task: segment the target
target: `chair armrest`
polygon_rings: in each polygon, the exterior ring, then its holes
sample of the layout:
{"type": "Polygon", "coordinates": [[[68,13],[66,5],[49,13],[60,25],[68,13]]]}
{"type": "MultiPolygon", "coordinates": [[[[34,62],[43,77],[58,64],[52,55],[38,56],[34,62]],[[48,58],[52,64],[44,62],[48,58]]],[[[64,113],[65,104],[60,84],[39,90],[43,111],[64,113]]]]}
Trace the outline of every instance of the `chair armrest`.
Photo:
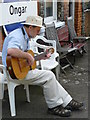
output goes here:
{"type": "Polygon", "coordinates": [[[65,42],[69,43],[71,41],[67,40],[69,41],[61,40],[58,42],[65,42]]]}
{"type": "Polygon", "coordinates": [[[55,54],[54,52],[55,56],[54,54],[55,58],[59,57],[59,53],[56,52],[55,54]]]}
{"type": "Polygon", "coordinates": [[[0,69],[5,70],[6,70],[6,67],[4,65],[0,64],[0,69]]]}
{"type": "Polygon", "coordinates": [[[36,47],[38,47],[44,49],[46,49],[51,46],[43,45],[42,45],[36,42],[38,41],[36,40],[40,39],[47,43],[51,43],[53,48],[54,48],[54,49],[56,53],[56,41],[54,40],[47,40],[45,37],[41,36],[36,36],[33,40],[35,43],[36,47]]]}
{"type": "Polygon", "coordinates": [[[90,39],[90,37],[85,37],[82,36],[78,37],[74,37],[74,39],[79,40],[86,40],[90,39]]]}
{"type": "Polygon", "coordinates": [[[42,48],[43,49],[47,49],[49,46],[38,44],[40,43],[35,42],[36,47],[42,48]]]}
{"type": "Polygon", "coordinates": [[[77,50],[77,48],[75,47],[73,48],[71,48],[67,51],[70,52],[77,50]]]}
{"type": "Polygon", "coordinates": [[[0,64],[0,68],[3,72],[4,74],[5,79],[6,77],[6,67],[4,65],[0,64]]]}

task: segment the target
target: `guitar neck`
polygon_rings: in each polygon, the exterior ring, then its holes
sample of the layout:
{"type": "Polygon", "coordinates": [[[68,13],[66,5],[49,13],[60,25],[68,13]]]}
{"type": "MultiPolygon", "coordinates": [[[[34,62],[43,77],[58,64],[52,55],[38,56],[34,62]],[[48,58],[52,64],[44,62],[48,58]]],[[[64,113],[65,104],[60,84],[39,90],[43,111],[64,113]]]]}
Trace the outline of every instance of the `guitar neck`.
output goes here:
{"type": "Polygon", "coordinates": [[[34,56],[35,60],[38,61],[46,57],[48,56],[46,55],[50,53],[53,54],[54,53],[54,49],[52,48],[50,48],[48,49],[44,52],[37,56],[34,56]]]}
{"type": "Polygon", "coordinates": [[[46,52],[42,53],[40,55],[34,56],[36,62],[37,61],[38,61],[44,58],[45,56],[46,58],[46,52]]]}

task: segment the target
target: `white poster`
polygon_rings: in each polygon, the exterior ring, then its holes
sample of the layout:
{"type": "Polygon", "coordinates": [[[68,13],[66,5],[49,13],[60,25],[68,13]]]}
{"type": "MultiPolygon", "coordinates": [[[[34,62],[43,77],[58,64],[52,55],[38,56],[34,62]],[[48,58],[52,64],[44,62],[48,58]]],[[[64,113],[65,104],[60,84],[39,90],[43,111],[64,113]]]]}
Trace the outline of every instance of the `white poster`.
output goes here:
{"type": "Polygon", "coordinates": [[[0,3],[0,26],[13,23],[18,22],[25,21],[27,17],[27,16],[32,15],[37,15],[37,1],[27,1],[25,2],[16,2],[4,3],[0,3]]]}
{"type": "Polygon", "coordinates": [[[29,0],[4,0],[2,1],[6,3],[11,2],[18,2],[21,1],[19,2],[26,1],[31,1],[29,0]]]}

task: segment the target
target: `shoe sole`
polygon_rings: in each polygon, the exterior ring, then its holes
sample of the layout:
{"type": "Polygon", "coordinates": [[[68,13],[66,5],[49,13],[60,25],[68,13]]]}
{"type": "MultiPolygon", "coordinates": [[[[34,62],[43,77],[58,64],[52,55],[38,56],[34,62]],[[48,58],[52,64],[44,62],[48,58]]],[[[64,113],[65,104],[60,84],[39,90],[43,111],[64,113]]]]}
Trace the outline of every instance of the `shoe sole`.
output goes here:
{"type": "Polygon", "coordinates": [[[57,115],[61,117],[70,117],[71,115],[71,111],[66,114],[57,114],[50,111],[48,111],[48,113],[53,115],[57,115]]]}

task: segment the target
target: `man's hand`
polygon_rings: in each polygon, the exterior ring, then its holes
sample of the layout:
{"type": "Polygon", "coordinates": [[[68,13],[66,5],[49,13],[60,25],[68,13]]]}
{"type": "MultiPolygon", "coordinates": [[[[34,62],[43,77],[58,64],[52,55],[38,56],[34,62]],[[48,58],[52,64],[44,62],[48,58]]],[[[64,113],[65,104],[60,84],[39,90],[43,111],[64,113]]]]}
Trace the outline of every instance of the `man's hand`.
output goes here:
{"type": "Polygon", "coordinates": [[[31,54],[27,53],[28,55],[27,54],[27,59],[29,66],[32,66],[34,62],[35,59],[34,58],[31,54]]]}
{"type": "Polygon", "coordinates": [[[7,52],[8,55],[19,58],[23,58],[27,59],[29,65],[31,66],[34,62],[34,57],[30,54],[28,52],[24,52],[19,49],[15,48],[9,48],[7,52]]]}
{"type": "Polygon", "coordinates": [[[51,53],[46,52],[48,53],[44,56],[46,57],[43,57],[44,60],[50,58],[51,57],[51,53]]]}

